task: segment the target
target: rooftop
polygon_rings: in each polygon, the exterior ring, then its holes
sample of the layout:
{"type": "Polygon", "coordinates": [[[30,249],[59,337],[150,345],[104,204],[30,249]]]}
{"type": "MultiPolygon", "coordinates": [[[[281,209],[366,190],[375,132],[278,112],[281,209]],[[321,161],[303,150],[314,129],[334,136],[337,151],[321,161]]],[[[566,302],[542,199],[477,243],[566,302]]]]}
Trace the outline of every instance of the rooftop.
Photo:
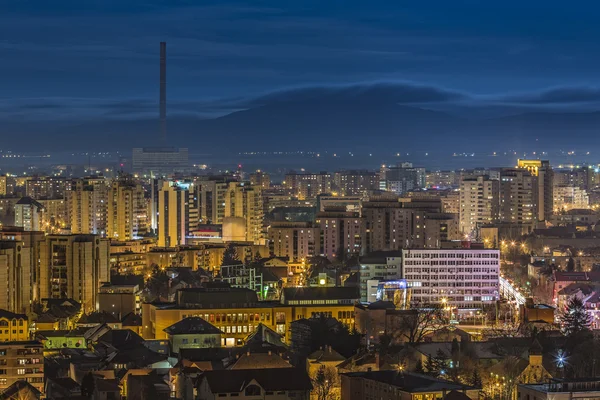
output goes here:
{"type": "Polygon", "coordinates": [[[219,370],[205,371],[203,377],[207,382],[210,388],[213,393],[238,393],[242,391],[254,380],[266,391],[284,391],[288,390],[303,391],[308,391],[312,389],[311,381],[306,370],[298,368],[267,368],[263,369],[251,369],[219,370]]]}
{"type": "Polygon", "coordinates": [[[474,387],[458,384],[452,382],[434,378],[424,375],[413,373],[405,373],[393,370],[385,370],[381,371],[353,372],[344,374],[344,375],[353,378],[359,378],[366,379],[388,384],[397,388],[403,391],[412,393],[456,390],[475,389],[474,387]]]}
{"type": "Polygon", "coordinates": [[[220,334],[223,332],[208,322],[201,318],[196,316],[192,316],[184,319],[164,329],[164,333],[165,332],[170,335],[191,334],[220,334]]]}

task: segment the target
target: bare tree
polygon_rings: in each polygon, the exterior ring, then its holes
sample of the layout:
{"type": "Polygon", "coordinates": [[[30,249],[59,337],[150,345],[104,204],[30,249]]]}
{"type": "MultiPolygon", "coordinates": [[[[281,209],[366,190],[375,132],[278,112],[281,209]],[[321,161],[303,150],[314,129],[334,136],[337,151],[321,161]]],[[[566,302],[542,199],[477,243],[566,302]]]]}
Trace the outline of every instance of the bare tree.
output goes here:
{"type": "Polygon", "coordinates": [[[445,310],[440,306],[427,304],[406,311],[400,312],[393,317],[391,335],[406,342],[415,343],[423,341],[424,337],[429,334],[439,330],[446,326],[445,310]]]}
{"type": "Polygon", "coordinates": [[[313,386],[313,392],[316,396],[317,400],[333,400],[338,397],[336,389],[339,378],[337,371],[334,367],[322,365],[314,374],[315,375],[311,378],[313,386]]]}

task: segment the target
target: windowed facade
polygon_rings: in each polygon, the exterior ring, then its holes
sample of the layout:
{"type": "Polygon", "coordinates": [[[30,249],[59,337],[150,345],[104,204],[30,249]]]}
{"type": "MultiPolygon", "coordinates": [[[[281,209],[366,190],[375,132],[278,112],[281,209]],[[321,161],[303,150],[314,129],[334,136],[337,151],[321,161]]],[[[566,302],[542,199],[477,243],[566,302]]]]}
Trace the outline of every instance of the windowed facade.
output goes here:
{"type": "Polygon", "coordinates": [[[499,280],[500,258],[499,250],[468,250],[464,249],[456,250],[403,250],[402,265],[403,277],[412,289],[412,304],[439,304],[444,303],[459,309],[480,309],[484,306],[493,304],[499,297],[499,280]]]}

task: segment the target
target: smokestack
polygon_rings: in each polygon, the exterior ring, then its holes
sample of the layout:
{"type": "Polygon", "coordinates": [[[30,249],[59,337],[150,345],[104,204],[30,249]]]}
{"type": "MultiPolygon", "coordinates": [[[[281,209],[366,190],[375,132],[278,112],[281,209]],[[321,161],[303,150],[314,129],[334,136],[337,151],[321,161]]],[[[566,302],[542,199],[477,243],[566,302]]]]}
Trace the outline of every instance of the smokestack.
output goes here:
{"type": "Polygon", "coordinates": [[[166,42],[160,42],[160,101],[159,99],[160,107],[160,132],[162,141],[166,144],[167,138],[166,113],[166,42]]]}

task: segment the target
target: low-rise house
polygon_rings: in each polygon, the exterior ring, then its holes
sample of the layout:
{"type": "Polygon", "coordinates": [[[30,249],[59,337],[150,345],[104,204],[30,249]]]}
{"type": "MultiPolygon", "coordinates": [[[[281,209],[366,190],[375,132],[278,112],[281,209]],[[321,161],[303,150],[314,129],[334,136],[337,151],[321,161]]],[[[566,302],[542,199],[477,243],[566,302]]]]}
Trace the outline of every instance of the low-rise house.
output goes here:
{"type": "Polygon", "coordinates": [[[198,400],[212,400],[223,397],[234,397],[240,400],[247,400],[261,398],[268,398],[274,400],[294,399],[299,400],[309,400],[312,387],[311,381],[305,369],[297,368],[276,368],[274,369],[243,369],[206,371],[200,378],[198,389],[198,400]]]}
{"type": "Polygon", "coordinates": [[[80,319],[77,322],[77,327],[87,327],[89,328],[104,324],[108,325],[112,329],[121,329],[122,325],[121,320],[111,313],[107,312],[92,312],[94,313],[86,314],[82,315],[80,319]]]}
{"type": "Polygon", "coordinates": [[[63,378],[48,378],[46,382],[46,388],[45,392],[47,397],[52,399],[57,398],[72,398],[81,395],[81,385],[68,376],[63,378]]]}
{"type": "Polygon", "coordinates": [[[308,355],[307,360],[308,365],[309,373],[312,377],[321,367],[330,368],[337,368],[337,366],[347,359],[341,355],[330,346],[326,346],[325,348],[322,348],[308,355]]]}
{"type": "Polygon", "coordinates": [[[18,314],[10,312],[9,311],[0,309],[0,341],[23,341],[29,339],[29,331],[27,314],[18,314]]]}
{"type": "Polygon", "coordinates": [[[346,373],[341,376],[341,400],[366,399],[377,399],[384,398],[390,400],[411,400],[434,399],[443,399],[448,394],[453,391],[462,393],[472,400],[478,400],[480,389],[474,387],[437,379],[429,376],[413,373],[407,373],[396,370],[387,370],[383,371],[371,371],[346,373]]]}
{"type": "Polygon", "coordinates": [[[164,329],[167,334],[169,342],[171,343],[171,349],[173,353],[177,354],[181,348],[193,348],[220,347],[222,342],[221,337],[222,332],[217,328],[208,322],[201,318],[196,316],[190,316],[164,329]]]}

